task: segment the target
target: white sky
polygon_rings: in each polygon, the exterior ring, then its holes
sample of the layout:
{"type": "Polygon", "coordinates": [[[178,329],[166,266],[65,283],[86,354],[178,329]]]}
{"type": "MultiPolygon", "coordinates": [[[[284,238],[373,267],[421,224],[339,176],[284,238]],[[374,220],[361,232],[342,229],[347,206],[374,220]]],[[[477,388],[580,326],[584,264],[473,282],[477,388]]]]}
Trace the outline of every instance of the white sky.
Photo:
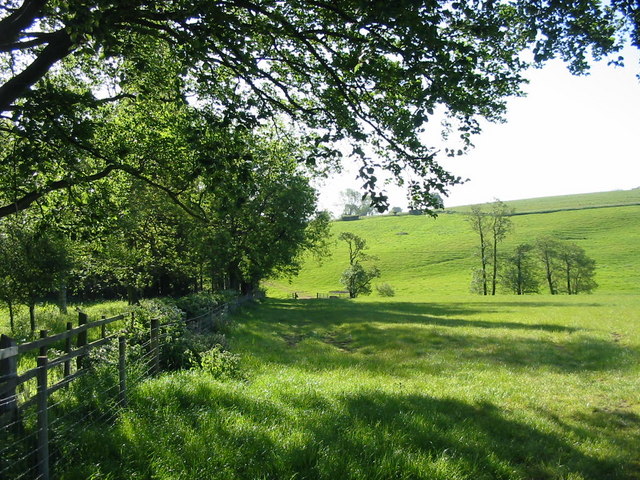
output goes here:
{"type": "MultiPolygon", "coordinates": [[[[530,83],[525,87],[526,97],[509,99],[506,124],[485,124],[481,134],[474,139],[475,148],[466,156],[439,160],[449,171],[471,181],[452,188],[444,205],[449,206],[488,202],[494,199],[509,200],[567,194],[597,192],[640,187],[640,82],[637,77],[639,55],[637,49],[628,49],[624,52],[626,68],[617,68],[600,62],[593,65],[589,76],[572,76],[561,62],[553,62],[542,69],[529,72],[530,83]]],[[[320,188],[320,207],[340,214],[340,192],[347,188],[359,189],[361,182],[355,178],[355,169],[345,169],[344,173],[331,179],[320,188]]],[[[407,203],[403,189],[389,188],[390,204],[406,209],[407,203]]]]}

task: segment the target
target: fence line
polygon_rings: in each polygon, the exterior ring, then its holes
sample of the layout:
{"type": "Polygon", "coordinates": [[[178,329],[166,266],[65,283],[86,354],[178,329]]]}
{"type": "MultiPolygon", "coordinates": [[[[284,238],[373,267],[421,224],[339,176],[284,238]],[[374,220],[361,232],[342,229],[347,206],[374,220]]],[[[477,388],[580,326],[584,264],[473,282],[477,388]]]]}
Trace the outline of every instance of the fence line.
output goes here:
{"type": "MultiPolygon", "coordinates": [[[[50,450],[51,428],[59,424],[64,425],[63,419],[84,413],[82,405],[52,421],[49,414],[51,410],[64,404],[63,400],[52,404],[49,399],[54,393],[65,388],[75,380],[92,371],[88,360],[90,353],[100,348],[115,345],[118,357],[117,363],[105,362],[117,368],[117,382],[102,393],[114,389],[116,403],[98,416],[111,419],[117,417],[117,409],[127,405],[127,391],[148,376],[160,372],[160,351],[161,341],[168,334],[160,332],[162,328],[181,323],[190,329],[200,332],[219,328],[227,314],[254,297],[248,295],[212,309],[200,316],[171,324],[160,324],[159,319],[151,319],[145,342],[136,344],[144,353],[136,360],[141,363],[141,375],[128,379],[127,370],[127,341],[124,328],[113,334],[107,335],[105,326],[127,319],[128,313],[89,322],[87,314],[80,312],[78,316],[78,327],[67,322],[66,331],[52,335],[42,329],[39,339],[18,345],[13,339],[5,335],[0,336],[0,434],[8,440],[0,443],[0,480],[11,478],[33,478],[49,480],[51,464],[57,465],[62,459],[52,459],[50,450]],[[36,367],[18,373],[18,356],[38,350],[36,367]],[[62,344],[62,354],[49,360],[49,351],[62,344]],[[89,342],[88,331],[100,328],[99,339],[89,342]],[[57,367],[62,367],[62,375],[56,378],[49,375],[49,371],[57,367]],[[35,379],[36,383],[35,393],[26,388],[27,383],[35,379]],[[74,358],[76,365],[75,372],[72,366],[74,358]]],[[[65,436],[78,425],[90,420],[96,412],[92,410],[62,432],[55,431],[55,437],[65,436]]]]}

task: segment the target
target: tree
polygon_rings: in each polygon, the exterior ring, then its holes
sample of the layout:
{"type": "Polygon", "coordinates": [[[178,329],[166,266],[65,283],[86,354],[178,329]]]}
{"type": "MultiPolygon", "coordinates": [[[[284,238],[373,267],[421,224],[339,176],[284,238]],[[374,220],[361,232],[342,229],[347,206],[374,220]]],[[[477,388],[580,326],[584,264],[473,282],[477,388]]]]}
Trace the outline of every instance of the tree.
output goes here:
{"type": "Polygon", "coordinates": [[[1,224],[0,239],[0,249],[9,256],[3,258],[7,262],[1,272],[2,278],[2,295],[10,310],[17,303],[24,303],[29,307],[30,326],[31,332],[36,331],[35,305],[39,298],[57,289],[72,267],[67,242],[63,235],[48,225],[28,217],[22,216],[1,224]]]}
{"type": "Polygon", "coordinates": [[[474,272],[472,283],[472,289],[476,290],[483,295],[488,295],[488,286],[487,269],[489,264],[490,232],[491,225],[489,216],[484,212],[480,206],[473,206],[467,218],[467,220],[471,227],[478,235],[479,241],[478,254],[480,258],[481,265],[480,269],[474,272]]]}
{"type": "Polygon", "coordinates": [[[504,288],[518,295],[523,295],[529,293],[537,293],[539,290],[540,282],[538,278],[539,269],[534,254],[534,246],[530,244],[521,244],[516,246],[512,253],[504,258],[504,264],[499,278],[500,282],[504,288]]]}
{"type": "Polygon", "coordinates": [[[471,288],[485,295],[489,295],[489,279],[488,266],[492,265],[490,294],[495,296],[498,277],[498,266],[499,262],[498,245],[512,228],[512,222],[508,217],[514,212],[507,205],[497,199],[490,207],[489,212],[485,212],[481,206],[473,206],[467,218],[472,230],[478,234],[479,242],[478,252],[481,264],[480,269],[474,272],[471,288]]]}
{"type": "Polygon", "coordinates": [[[565,290],[567,294],[574,295],[583,292],[589,293],[598,287],[593,278],[595,274],[595,261],[587,256],[585,250],[572,242],[571,244],[563,244],[559,250],[558,254],[558,258],[563,268],[565,280],[565,290]]]}
{"type": "Polygon", "coordinates": [[[392,215],[397,215],[397,214],[402,212],[402,208],[396,206],[391,209],[391,212],[394,214],[392,215]]]}
{"type": "Polygon", "coordinates": [[[350,298],[355,298],[360,294],[366,295],[371,293],[371,284],[372,280],[380,276],[380,271],[375,265],[368,268],[363,267],[361,262],[374,259],[376,258],[363,252],[368,248],[365,239],[351,232],[344,232],[339,235],[339,240],[346,242],[348,246],[349,260],[349,267],[343,273],[341,277],[341,283],[346,287],[349,292],[350,298]]]}
{"type": "Polygon", "coordinates": [[[343,272],[341,278],[341,282],[348,290],[350,298],[355,298],[359,295],[367,295],[371,293],[371,282],[376,278],[380,277],[381,274],[378,267],[374,266],[367,268],[363,267],[360,263],[355,263],[343,272]]]}
{"type": "Polygon", "coordinates": [[[509,208],[506,204],[497,199],[491,206],[490,214],[491,240],[492,253],[491,260],[492,265],[491,290],[491,294],[495,296],[498,274],[498,244],[503,241],[507,234],[513,227],[509,216],[513,214],[513,209],[509,208]]]}
{"type": "Polygon", "coordinates": [[[566,243],[550,237],[541,237],[536,242],[536,248],[544,270],[547,283],[551,294],[566,293],[570,295],[577,294],[581,292],[590,292],[598,287],[594,279],[595,271],[595,261],[586,255],[584,249],[573,243],[566,243]]]}
{"type": "Polygon", "coordinates": [[[559,241],[550,237],[541,237],[536,240],[536,249],[543,267],[546,281],[550,294],[554,295],[558,293],[557,277],[558,265],[558,259],[559,253],[562,247],[559,241]]]}
{"type": "MultiPolygon", "coordinates": [[[[433,193],[446,194],[448,187],[462,181],[439,166],[436,150],[423,143],[421,134],[436,108],[440,106],[460,133],[461,148],[448,148],[445,153],[454,155],[470,146],[470,136],[480,131],[479,119],[500,120],[505,110],[505,98],[522,93],[524,69],[560,55],[575,73],[585,72],[589,52],[597,58],[618,51],[629,29],[635,46],[640,44],[637,9],[631,2],[615,1],[603,6],[595,0],[580,2],[462,2],[444,3],[422,2],[390,4],[349,0],[331,3],[294,0],[283,2],[178,0],[100,0],[89,5],[74,1],[7,0],[0,10],[0,177],[0,218],[25,209],[54,192],[83,187],[118,171],[145,177],[148,166],[143,162],[132,165],[93,147],[97,135],[127,130],[112,114],[116,108],[156,99],[168,107],[188,104],[191,110],[206,114],[221,129],[238,124],[250,129],[281,117],[294,124],[311,149],[300,161],[313,165],[331,163],[342,155],[339,145],[350,144],[351,152],[361,163],[359,175],[373,204],[384,209],[388,198],[379,190],[378,171],[390,172],[401,183],[403,169],[420,180],[407,184],[414,205],[433,203],[433,193]],[[532,62],[524,61],[523,51],[533,52],[532,62]]],[[[175,196],[181,191],[172,184],[155,183],[175,196]]],[[[188,155],[175,155],[173,166],[188,164],[188,155]]]]}
{"type": "Polygon", "coordinates": [[[358,191],[351,189],[346,189],[340,194],[344,207],[342,214],[345,215],[351,215],[366,216],[370,215],[374,212],[374,208],[371,204],[371,201],[367,195],[363,195],[358,191]]]}

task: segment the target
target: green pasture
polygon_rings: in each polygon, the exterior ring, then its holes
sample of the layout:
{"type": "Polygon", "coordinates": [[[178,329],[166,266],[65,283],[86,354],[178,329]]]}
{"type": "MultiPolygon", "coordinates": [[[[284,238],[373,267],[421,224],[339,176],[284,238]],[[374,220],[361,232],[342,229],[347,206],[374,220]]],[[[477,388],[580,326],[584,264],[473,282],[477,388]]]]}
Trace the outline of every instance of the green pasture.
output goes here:
{"type": "Polygon", "coordinates": [[[113,428],[85,429],[75,467],[60,478],[127,479],[131,478],[174,479],[488,479],[634,479],[640,476],[638,449],[640,442],[640,349],[639,298],[633,295],[566,297],[539,296],[486,298],[449,295],[438,297],[349,300],[300,300],[274,299],[237,315],[235,329],[231,332],[232,350],[242,356],[240,376],[222,381],[198,370],[165,375],[149,381],[133,393],[132,401],[113,428]]]}
{"type": "MultiPolygon", "coordinates": [[[[307,259],[299,276],[291,280],[277,279],[266,283],[270,295],[285,297],[296,291],[304,297],[343,289],[339,281],[341,273],[348,267],[347,244],[336,240],[341,232],[350,231],[366,239],[370,248],[368,252],[379,258],[375,262],[383,273],[376,283],[388,283],[401,295],[414,295],[418,298],[428,298],[432,295],[451,294],[458,295],[468,293],[472,270],[477,267],[478,261],[475,255],[478,240],[461,213],[442,213],[436,218],[409,215],[370,217],[355,221],[336,221],[331,225],[335,241],[331,256],[321,264],[311,258],[307,259]]],[[[639,190],[631,191],[561,197],[558,205],[567,208],[590,207],[582,209],[512,216],[514,230],[500,246],[502,252],[507,252],[520,243],[532,242],[539,236],[548,235],[577,244],[585,249],[587,255],[597,260],[596,280],[599,285],[596,294],[640,293],[640,205],[632,205],[639,190]],[[631,205],[617,207],[593,208],[593,206],[620,203],[624,201],[631,205]]],[[[546,198],[511,203],[528,211],[548,209],[552,204],[546,198]]]]}

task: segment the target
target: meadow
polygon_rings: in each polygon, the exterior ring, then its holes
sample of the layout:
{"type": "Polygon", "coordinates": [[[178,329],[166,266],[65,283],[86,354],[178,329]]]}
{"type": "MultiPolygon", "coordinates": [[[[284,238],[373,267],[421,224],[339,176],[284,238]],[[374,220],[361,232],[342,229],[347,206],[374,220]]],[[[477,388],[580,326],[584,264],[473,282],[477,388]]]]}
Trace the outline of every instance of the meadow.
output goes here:
{"type": "MultiPolygon", "coordinates": [[[[335,244],[334,255],[319,266],[309,258],[299,276],[291,282],[281,279],[268,284],[270,299],[236,313],[231,329],[226,332],[231,352],[239,356],[239,365],[222,377],[200,368],[163,374],[132,389],[129,402],[114,421],[94,423],[81,430],[64,455],[74,459],[56,477],[63,479],[351,479],[518,480],[541,479],[567,480],[640,479],[640,295],[640,250],[639,205],[591,208],[625,201],[602,193],[597,199],[563,198],[561,211],[516,216],[514,233],[505,241],[504,249],[547,233],[580,244],[597,262],[598,291],[591,295],[504,295],[483,297],[467,293],[476,239],[460,213],[443,213],[436,219],[419,216],[387,216],[333,224],[334,234],[347,230],[366,237],[387,282],[395,288],[397,296],[386,298],[375,295],[353,299],[287,299],[293,291],[309,295],[341,288],[337,280],[347,261],[344,245],[335,244]]],[[[542,212],[539,201],[522,202],[519,207],[542,212]]]]}
{"type": "Polygon", "coordinates": [[[233,351],[242,357],[236,377],[220,379],[197,370],[163,375],[140,386],[114,427],[84,430],[76,468],[60,478],[124,479],[129,478],[177,479],[215,478],[234,479],[570,479],[633,479],[639,477],[640,411],[639,394],[640,328],[637,321],[640,301],[636,296],[514,297],[486,298],[450,295],[417,302],[410,298],[341,300],[271,299],[238,315],[231,335],[233,351]]]}

